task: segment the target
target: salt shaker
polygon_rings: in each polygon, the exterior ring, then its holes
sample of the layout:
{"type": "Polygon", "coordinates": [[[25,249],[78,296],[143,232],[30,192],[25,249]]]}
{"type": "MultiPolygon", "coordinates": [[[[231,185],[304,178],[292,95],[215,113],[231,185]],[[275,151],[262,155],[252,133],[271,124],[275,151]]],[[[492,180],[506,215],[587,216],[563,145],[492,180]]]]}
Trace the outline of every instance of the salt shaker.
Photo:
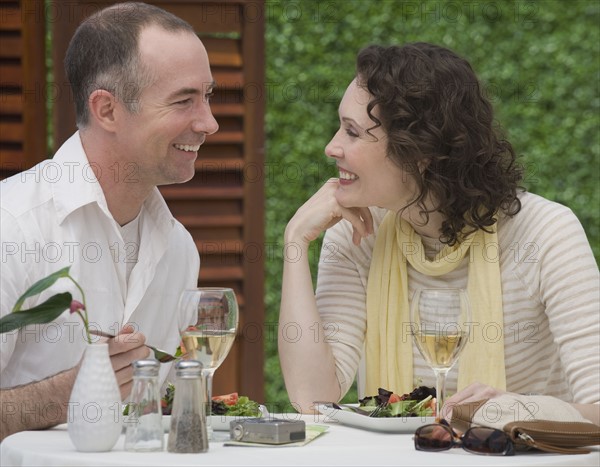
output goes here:
{"type": "Polygon", "coordinates": [[[167,451],[177,453],[199,453],[208,451],[208,440],[204,402],[202,364],[195,360],[182,360],[175,365],[176,373],[175,392],[172,411],[170,431],[168,440],[167,451]]]}
{"type": "Polygon", "coordinates": [[[159,370],[159,362],[155,360],[138,360],[133,363],[134,374],[128,416],[126,423],[125,450],[130,451],[162,451],[164,444],[164,431],[162,425],[162,411],[160,397],[158,376],[159,370]]]}

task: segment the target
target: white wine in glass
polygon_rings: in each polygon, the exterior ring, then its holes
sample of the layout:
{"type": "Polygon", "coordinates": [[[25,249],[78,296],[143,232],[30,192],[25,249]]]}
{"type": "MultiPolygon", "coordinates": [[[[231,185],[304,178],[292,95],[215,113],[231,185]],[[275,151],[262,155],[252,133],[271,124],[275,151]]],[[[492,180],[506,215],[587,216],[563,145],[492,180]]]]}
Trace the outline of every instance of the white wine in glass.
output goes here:
{"type": "Polygon", "coordinates": [[[187,330],[182,333],[182,340],[189,358],[200,361],[204,369],[211,369],[216,370],[224,360],[228,354],[233,344],[235,337],[235,330],[231,331],[225,331],[202,329],[204,330],[187,330]]]}
{"type": "Polygon", "coordinates": [[[411,305],[411,327],[414,341],[421,354],[436,375],[436,417],[441,416],[441,412],[446,396],[445,386],[447,373],[457,361],[461,352],[469,339],[470,306],[466,292],[461,289],[451,289],[437,288],[435,289],[418,289],[414,294],[411,305]]]}
{"type": "Polygon", "coordinates": [[[214,438],[211,421],[212,381],[214,373],[226,358],[233,345],[237,330],[239,318],[238,306],[235,294],[231,288],[199,288],[186,290],[182,293],[179,304],[181,314],[189,325],[182,334],[182,340],[187,353],[186,358],[201,361],[203,368],[202,372],[205,384],[205,389],[204,393],[207,410],[207,428],[209,439],[214,438]]]}

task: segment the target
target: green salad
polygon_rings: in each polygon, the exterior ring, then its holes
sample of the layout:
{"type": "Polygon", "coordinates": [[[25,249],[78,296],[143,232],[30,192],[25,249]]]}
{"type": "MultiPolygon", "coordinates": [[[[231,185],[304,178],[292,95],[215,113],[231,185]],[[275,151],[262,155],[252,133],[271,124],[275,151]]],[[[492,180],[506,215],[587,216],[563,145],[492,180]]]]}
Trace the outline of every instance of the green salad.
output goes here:
{"type": "MultiPolygon", "coordinates": [[[[241,417],[261,417],[260,405],[246,396],[239,396],[236,392],[225,395],[216,396],[212,397],[212,401],[211,410],[213,415],[219,415],[241,417]]],[[[170,415],[172,410],[175,388],[173,384],[169,383],[166,390],[165,396],[161,399],[161,403],[163,415],[170,415]]]]}
{"type": "Polygon", "coordinates": [[[375,417],[431,417],[435,416],[436,393],[435,388],[431,388],[424,386],[420,386],[409,393],[401,396],[385,389],[381,388],[378,389],[378,395],[366,397],[359,400],[359,408],[368,411],[373,411],[379,407],[379,410],[375,417]]]}

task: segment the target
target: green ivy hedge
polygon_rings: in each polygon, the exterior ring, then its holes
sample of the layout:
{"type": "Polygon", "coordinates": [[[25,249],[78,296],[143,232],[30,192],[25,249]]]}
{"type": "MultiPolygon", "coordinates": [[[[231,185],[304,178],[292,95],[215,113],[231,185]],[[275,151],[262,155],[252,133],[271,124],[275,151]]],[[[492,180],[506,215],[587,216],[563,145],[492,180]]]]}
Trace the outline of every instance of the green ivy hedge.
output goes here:
{"type": "MultiPolygon", "coordinates": [[[[324,155],[324,147],[338,127],[337,106],[347,85],[353,77],[356,53],[370,43],[386,44],[425,41],[449,47],[469,60],[482,80],[495,106],[498,119],[527,169],[526,184],[529,190],[570,207],[582,221],[598,261],[600,257],[600,222],[599,156],[600,102],[599,89],[600,3],[596,1],[399,1],[375,0],[267,1],[266,6],[266,146],[266,239],[269,246],[266,264],[266,324],[274,327],[278,321],[282,267],[282,239],[285,226],[298,207],[316,191],[327,178],[337,175],[324,155]]],[[[275,333],[266,342],[266,401],[284,406],[288,400],[280,370],[275,333]]],[[[314,245],[310,256],[314,273],[318,257],[319,245],[314,245]]]]}

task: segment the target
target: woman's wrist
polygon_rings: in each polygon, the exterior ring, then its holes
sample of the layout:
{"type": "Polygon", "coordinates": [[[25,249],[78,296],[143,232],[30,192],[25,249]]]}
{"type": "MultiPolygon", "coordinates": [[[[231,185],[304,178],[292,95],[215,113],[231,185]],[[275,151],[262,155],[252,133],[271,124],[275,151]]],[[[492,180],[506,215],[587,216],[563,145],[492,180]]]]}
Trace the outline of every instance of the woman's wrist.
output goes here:
{"type": "Polygon", "coordinates": [[[293,224],[289,223],[287,224],[284,234],[284,248],[292,247],[297,248],[303,251],[309,250],[310,243],[304,237],[301,232],[298,231],[293,224]]]}

